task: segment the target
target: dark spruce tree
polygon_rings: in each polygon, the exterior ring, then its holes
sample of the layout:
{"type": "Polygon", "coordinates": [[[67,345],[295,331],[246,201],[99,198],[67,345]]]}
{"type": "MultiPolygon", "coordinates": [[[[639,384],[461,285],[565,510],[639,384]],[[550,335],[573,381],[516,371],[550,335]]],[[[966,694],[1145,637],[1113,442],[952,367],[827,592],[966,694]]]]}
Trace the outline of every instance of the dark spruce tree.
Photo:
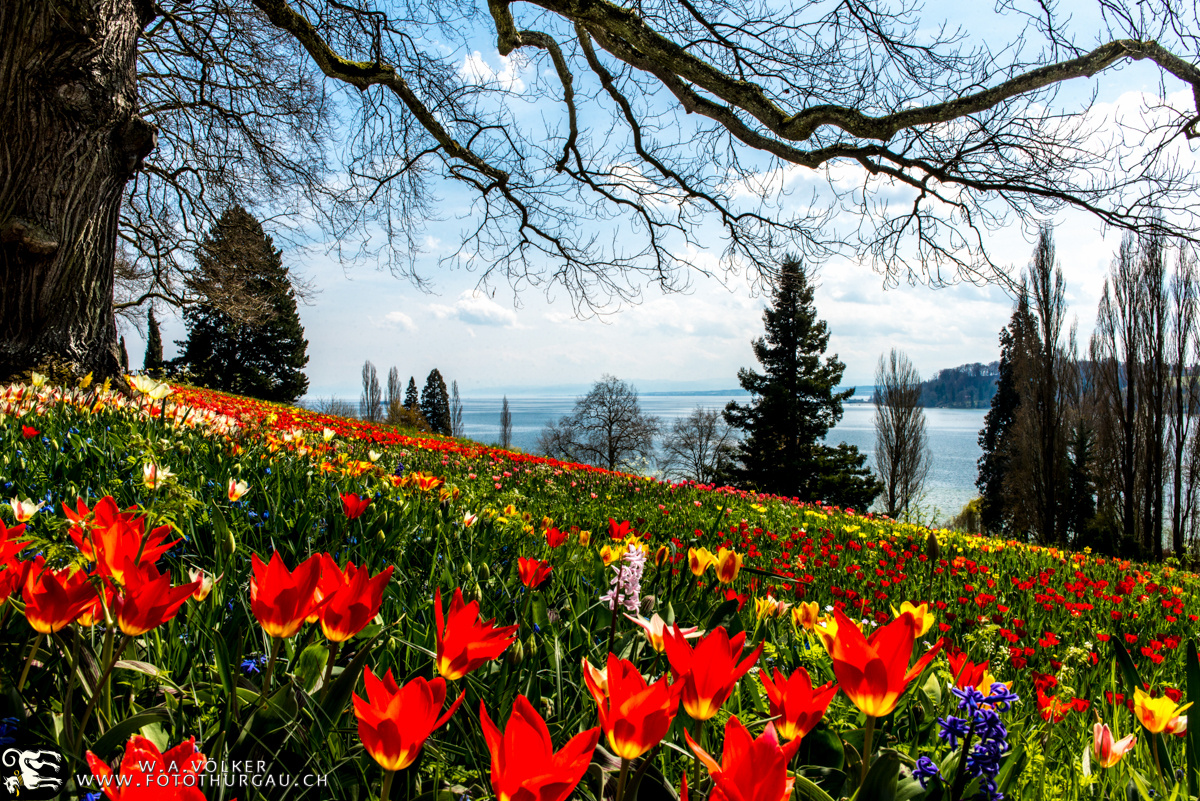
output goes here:
{"type": "Polygon", "coordinates": [[[739,384],[754,396],[748,405],[730,402],[723,413],[728,424],[744,432],[727,479],[733,484],[769,493],[863,509],[867,508],[882,488],[866,464],[866,456],[850,445],[829,446],[820,441],[843,415],[842,404],[855,390],[835,391],[846,367],[835,355],[823,358],[829,339],[827,324],[818,318],[814,303],[814,287],[809,270],[793,257],[787,257],[782,265],[770,306],[764,311],[765,336],[752,343],[755,356],[764,369],[763,375],[745,367],[738,372],[739,384]]]}
{"type": "Polygon", "coordinates": [[[1027,294],[1023,287],[1009,323],[1000,333],[1001,356],[998,369],[997,387],[978,439],[982,454],[978,461],[977,487],[981,493],[980,522],[985,531],[999,533],[1007,531],[1008,521],[1006,487],[1010,465],[1010,454],[1007,439],[1016,419],[1020,397],[1016,383],[1015,366],[1024,351],[1026,339],[1032,334],[1033,320],[1029,307],[1027,294]]]}
{"type": "Polygon", "coordinates": [[[272,401],[291,403],[303,395],[309,384],[303,370],[308,361],[307,347],[288,270],[259,222],[243,208],[234,207],[225,212],[202,243],[196,259],[204,279],[218,285],[223,277],[237,273],[262,310],[254,322],[240,322],[212,306],[195,306],[185,310],[183,317],[189,333],[176,365],[187,369],[198,385],[272,401]]]}
{"type": "Polygon", "coordinates": [[[435,367],[428,376],[420,400],[420,411],[434,432],[451,436],[452,424],[449,395],[445,382],[439,371],[435,367]]]}
{"type": "Polygon", "coordinates": [[[411,377],[406,389],[403,406],[410,411],[418,411],[420,406],[417,386],[415,382],[415,377],[411,377]]]}
{"type": "Polygon", "coordinates": [[[147,373],[160,374],[164,366],[163,349],[160,328],[152,307],[148,310],[148,326],[147,343],[143,363],[143,370],[147,373]]]}

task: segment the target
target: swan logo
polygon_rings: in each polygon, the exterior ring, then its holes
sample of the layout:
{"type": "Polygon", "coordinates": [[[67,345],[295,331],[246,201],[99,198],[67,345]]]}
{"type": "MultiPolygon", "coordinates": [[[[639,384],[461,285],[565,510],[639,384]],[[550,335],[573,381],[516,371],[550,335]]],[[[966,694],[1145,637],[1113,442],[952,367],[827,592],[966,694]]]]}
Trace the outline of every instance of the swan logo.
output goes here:
{"type": "Polygon", "coordinates": [[[66,782],[66,766],[63,756],[55,750],[24,750],[10,747],[0,754],[0,776],[2,780],[0,798],[15,799],[22,801],[45,801],[56,798],[66,782]]]}

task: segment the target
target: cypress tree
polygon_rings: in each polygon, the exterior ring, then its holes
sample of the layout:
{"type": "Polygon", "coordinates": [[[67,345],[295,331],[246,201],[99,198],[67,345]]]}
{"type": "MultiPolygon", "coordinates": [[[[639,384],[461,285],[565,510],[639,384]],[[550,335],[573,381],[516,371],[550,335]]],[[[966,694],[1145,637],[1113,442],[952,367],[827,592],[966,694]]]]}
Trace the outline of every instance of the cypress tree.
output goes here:
{"type": "Polygon", "coordinates": [[[146,350],[144,357],[143,370],[148,373],[160,373],[164,367],[163,350],[160,328],[152,306],[148,312],[148,330],[146,350]]]}
{"type": "Polygon", "coordinates": [[[433,431],[440,434],[450,435],[452,431],[452,425],[449,396],[445,382],[439,371],[435,368],[430,373],[427,378],[420,401],[420,410],[433,431]]]}
{"type": "Polygon", "coordinates": [[[418,392],[414,377],[410,376],[410,380],[405,393],[404,408],[415,411],[419,408],[418,392]]]}
{"type": "Polygon", "coordinates": [[[119,342],[119,357],[121,369],[123,373],[128,374],[130,369],[129,364],[129,357],[124,337],[121,335],[119,342]]]}
{"type": "Polygon", "coordinates": [[[1027,294],[1022,287],[1010,322],[1000,333],[1001,356],[999,364],[997,388],[978,439],[982,454],[978,461],[977,487],[981,492],[980,519],[984,530],[997,533],[1006,530],[1008,521],[1005,486],[1010,467],[1010,455],[1006,447],[1008,435],[1016,419],[1020,399],[1015,370],[1018,361],[1024,354],[1026,340],[1032,332],[1033,320],[1029,307],[1027,294]]]}
{"type": "Polygon", "coordinates": [[[764,492],[862,508],[870,504],[882,487],[866,465],[866,456],[850,445],[829,446],[819,441],[843,416],[842,404],[855,390],[836,391],[846,366],[834,355],[823,358],[830,337],[826,322],[817,317],[810,271],[792,256],[783,262],[770,306],[764,311],[765,336],[753,342],[754,354],[764,370],[763,375],[745,367],[738,372],[739,384],[754,396],[749,404],[729,403],[724,412],[726,422],[746,433],[738,445],[728,480],[764,492]]]}
{"type": "Polygon", "coordinates": [[[256,218],[239,206],[225,212],[202,244],[196,258],[205,281],[217,287],[224,276],[239,276],[240,290],[261,301],[267,313],[255,322],[240,322],[212,304],[192,306],[183,313],[189,336],[181,345],[183,352],[177,363],[188,368],[197,384],[266,400],[291,403],[307,392],[308,380],[302,371],[308,360],[307,347],[288,270],[283,264],[281,254],[256,218]]]}

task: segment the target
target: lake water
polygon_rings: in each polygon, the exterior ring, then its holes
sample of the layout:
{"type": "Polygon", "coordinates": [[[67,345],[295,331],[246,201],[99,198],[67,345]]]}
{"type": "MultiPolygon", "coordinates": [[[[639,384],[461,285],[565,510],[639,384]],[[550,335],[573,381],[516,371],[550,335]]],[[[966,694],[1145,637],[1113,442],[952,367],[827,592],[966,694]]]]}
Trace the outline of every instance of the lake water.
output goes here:
{"type": "MultiPolygon", "coordinates": [[[[977,495],[975,481],[980,450],[977,441],[986,410],[942,409],[925,409],[933,461],[922,506],[939,522],[956,514],[966,502],[977,495]]],[[[547,423],[571,412],[576,396],[510,396],[509,401],[513,430],[512,445],[528,452],[536,451],[537,437],[547,423]]],[[[659,416],[668,427],[674,419],[687,416],[697,406],[722,409],[729,400],[748,401],[746,394],[710,395],[703,394],[659,395],[641,394],[639,401],[644,413],[659,416]]],[[[874,405],[867,403],[846,403],[843,420],[827,435],[827,442],[848,442],[870,457],[874,444],[874,405]]],[[[465,436],[486,443],[496,443],[499,438],[500,397],[463,397],[463,417],[465,436]]]]}

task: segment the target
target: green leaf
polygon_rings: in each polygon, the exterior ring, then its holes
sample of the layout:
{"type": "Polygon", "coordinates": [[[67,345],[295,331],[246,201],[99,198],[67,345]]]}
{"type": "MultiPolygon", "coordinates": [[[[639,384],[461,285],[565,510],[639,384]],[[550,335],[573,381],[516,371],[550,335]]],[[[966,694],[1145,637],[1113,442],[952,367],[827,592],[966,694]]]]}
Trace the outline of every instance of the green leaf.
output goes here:
{"type": "Polygon", "coordinates": [[[802,775],[797,774],[794,778],[794,798],[798,801],[834,801],[832,797],[827,793],[818,785],[802,775]]]}
{"type": "Polygon", "coordinates": [[[720,626],[724,627],[731,638],[744,630],[738,612],[738,602],[735,598],[719,604],[710,617],[706,629],[711,631],[720,626]]]}
{"type": "MultiPolygon", "coordinates": [[[[822,722],[807,735],[803,738],[797,757],[800,764],[822,768],[827,768],[840,771],[845,766],[845,755],[841,739],[822,722]]],[[[831,792],[835,791],[825,781],[817,780],[831,792]]]]}
{"type": "Polygon", "coordinates": [[[320,704],[320,713],[316,725],[318,737],[323,740],[329,730],[333,727],[349,705],[351,693],[358,679],[362,674],[364,666],[371,653],[375,639],[364,644],[347,667],[341,673],[336,680],[332,681],[324,698],[320,704]]]}
{"type": "Polygon", "coordinates": [[[313,644],[306,647],[297,659],[294,674],[301,687],[307,692],[311,692],[324,672],[329,656],[329,650],[322,644],[313,644]]]}
{"type": "Polygon", "coordinates": [[[900,764],[899,756],[893,751],[889,749],[883,751],[871,766],[864,781],[854,797],[859,801],[896,801],[897,795],[900,764]]]}
{"type": "Polygon", "coordinates": [[[128,740],[129,736],[135,733],[140,733],[144,726],[170,721],[170,715],[164,707],[156,707],[131,716],[120,721],[111,728],[92,745],[91,750],[103,759],[108,759],[114,751],[128,740]]]}
{"type": "Polygon", "coordinates": [[[1004,793],[1006,798],[1017,777],[1021,775],[1028,760],[1025,751],[1025,742],[1019,739],[1005,758],[997,777],[997,787],[999,792],[1004,793]]]}
{"type": "Polygon", "coordinates": [[[550,626],[545,598],[539,593],[534,596],[531,605],[532,606],[531,613],[534,624],[544,631],[548,630],[550,626]]]}

